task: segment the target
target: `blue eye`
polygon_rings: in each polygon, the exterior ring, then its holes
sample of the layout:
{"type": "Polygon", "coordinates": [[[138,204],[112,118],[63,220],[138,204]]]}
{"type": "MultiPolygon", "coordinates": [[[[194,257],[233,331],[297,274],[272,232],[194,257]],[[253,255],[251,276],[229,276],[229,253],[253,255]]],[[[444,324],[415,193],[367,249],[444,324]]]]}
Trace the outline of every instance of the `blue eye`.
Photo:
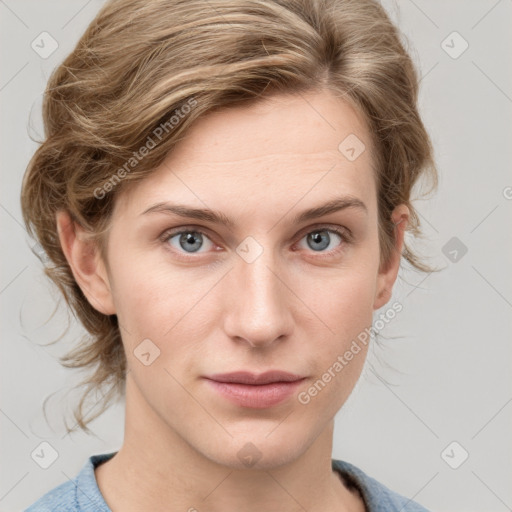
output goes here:
{"type": "Polygon", "coordinates": [[[340,243],[346,241],[345,235],[341,232],[337,230],[329,229],[318,229],[308,233],[302,240],[306,239],[306,242],[309,248],[310,248],[315,252],[336,252],[337,248],[339,247],[340,243]],[[334,233],[334,238],[340,239],[336,245],[329,250],[325,251],[325,249],[329,247],[333,241],[332,233],[334,233]]]}
{"type": "Polygon", "coordinates": [[[183,230],[175,233],[174,234],[170,233],[164,238],[164,242],[168,243],[176,249],[182,249],[186,252],[194,253],[199,251],[199,250],[204,244],[205,238],[213,247],[213,244],[204,233],[200,231],[190,230],[183,230]],[[176,241],[177,245],[171,243],[171,239],[178,237],[176,241]]]}
{"type": "MultiPolygon", "coordinates": [[[[207,252],[216,246],[203,230],[192,228],[182,228],[165,232],[160,239],[165,244],[172,246],[173,250],[179,254],[186,254],[203,253],[207,252]],[[199,251],[205,247],[206,251],[199,251]]],[[[310,231],[300,239],[300,242],[306,240],[307,246],[312,252],[327,256],[336,254],[344,248],[351,240],[351,235],[347,230],[334,227],[321,227],[310,231]]]]}

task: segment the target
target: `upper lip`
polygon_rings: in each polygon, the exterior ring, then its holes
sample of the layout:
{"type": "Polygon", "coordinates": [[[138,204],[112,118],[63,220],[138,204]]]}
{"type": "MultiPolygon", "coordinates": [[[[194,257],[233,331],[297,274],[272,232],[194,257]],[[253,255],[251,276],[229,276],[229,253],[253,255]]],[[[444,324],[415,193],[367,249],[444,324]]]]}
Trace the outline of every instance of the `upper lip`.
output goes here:
{"type": "Polygon", "coordinates": [[[255,374],[250,372],[244,371],[210,375],[205,378],[219,382],[261,385],[277,382],[292,382],[304,379],[304,377],[284,371],[276,370],[272,370],[259,374],[255,374]]]}

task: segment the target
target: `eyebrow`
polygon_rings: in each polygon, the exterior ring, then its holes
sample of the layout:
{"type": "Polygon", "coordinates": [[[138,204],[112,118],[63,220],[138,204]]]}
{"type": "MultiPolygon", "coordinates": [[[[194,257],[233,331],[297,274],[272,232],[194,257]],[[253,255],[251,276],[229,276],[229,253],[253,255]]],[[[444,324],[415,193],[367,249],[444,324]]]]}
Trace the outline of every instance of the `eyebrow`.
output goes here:
{"type": "MultiPolygon", "coordinates": [[[[186,218],[191,218],[227,226],[229,228],[234,228],[235,222],[223,213],[215,210],[195,208],[184,205],[162,202],[151,206],[142,212],[140,215],[156,212],[167,213],[171,213],[186,218]]],[[[368,210],[364,202],[357,198],[352,196],[340,196],[326,203],[306,210],[294,216],[292,220],[295,223],[302,223],[328,214],[347,209],[354,209],[359,210],[367,214],[368,210]]]]}

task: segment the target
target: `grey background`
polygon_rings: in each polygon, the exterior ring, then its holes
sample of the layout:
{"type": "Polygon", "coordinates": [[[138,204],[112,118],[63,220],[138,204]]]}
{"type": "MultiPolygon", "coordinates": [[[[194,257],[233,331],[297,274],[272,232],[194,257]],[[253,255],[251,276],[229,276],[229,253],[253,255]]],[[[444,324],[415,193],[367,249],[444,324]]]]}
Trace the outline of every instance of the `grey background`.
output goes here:
{"type": "MultiPolygon", "coordinates": [[[[436,511],[512,511],[512,437],[510,433],[512,414],[511,273],[512,175],[510,171],[512,139],[511,0],[451,1],[402,0],[383,3],[402,31],[422,75],[420,103],[424,120],[433,140],[441,180],[437,196],[418,202],[426,237],[415,246],[431,257],[431,263],[445,268],[441,273],[424,275],[404,267],[389,304],[398,299],[405,307],[382,332],[382,348],[376,347],[353,396],[337,416],[333,456],[352,462],[393,489],[436,511]],[[450,253],[453,236],[468,252],[450,253]],[[464,42],[452,33],[456,30],[470,46],[455,59],[464,42]],[[470,457],[455,470],[448,465],[460,462],[464,449],[470,457]],[[453,450],[442,453],[453,441],[460,444],[453,450]]],[[[0,104],[2,113],[0,210],[2,261],[0,277],[1,322],[0,511],[20,511],[50,489],[76,475],[90,455],[118,450],[123,438],[123,405],[116,405],[91,425],[97,437],[79,433],[66,436],[61,417],[65,413],[71,424],[70,408],[79,395],[67,391],[84,376],[60,367],[57,359],[82,331],[62,307],[48,320],[60,298],[44,277],[39,260],[30,251],[31,242],[22,225],[19,201],[20,184],[26,165],[37,146],[28,136],[41,137],[40,98],[51,70],[67,55],[103,2],[99,1],[0,0],[1,53],[0,104]],[[45,30],[58,42],[58,49],[45,60],[31,48],[31,42],[45,30]],[[58,452],[58,457],[48,469],[42,469],[30,456],[45,440],[58,452]],[[48,424],[42,413],[42,401],[50,395],[48,424]],[[63,333],[69,324],[69,330],[57,344],[43,347],[63,333]]]]}

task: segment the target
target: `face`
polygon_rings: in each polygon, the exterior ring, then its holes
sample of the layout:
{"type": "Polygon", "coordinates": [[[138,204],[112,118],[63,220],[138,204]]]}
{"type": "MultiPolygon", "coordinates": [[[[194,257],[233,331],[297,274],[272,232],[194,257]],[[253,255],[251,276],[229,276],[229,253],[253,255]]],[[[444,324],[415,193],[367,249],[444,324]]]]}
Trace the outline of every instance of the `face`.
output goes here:
{"type": "Polygon", "coordinates": [[[349,396],[362,370],[367,346],[361,342],[350,361],[342,357],[372,322],[372,312],[389,300],[382,291],[393,286],[396,268],[380,273],[376,188],[370,153],[370,137],[364,122],[348,104],[326,92],[294,96],[276,96],[254,106],[217,112],[198,121],[186,138],[156,171],[117,198],[108,245],[109,274],[105,276],[111,308],[118,315],[128,362],[132,411],[136,407],[159,423],[160,432],[181,438],[198,453],[214,462],[240,468],[243,450],[255,451],[262,467],[293,460],[314,442],[349,396]],[[260,396],[231,399],[206,377],[238,370],[261,374],[269,370],[286,371],[302,378],[298,383],[282,385],[278,401],[260,396]],[[232,222],[228,225],[210,218],[178,215],[175,206],[216,211],[232,222]],[[367,147],[357,158],[340,142],[353,133],[367,147]],[[344,207],[301,218],[303,212],[337,201],[344,207]]]}

